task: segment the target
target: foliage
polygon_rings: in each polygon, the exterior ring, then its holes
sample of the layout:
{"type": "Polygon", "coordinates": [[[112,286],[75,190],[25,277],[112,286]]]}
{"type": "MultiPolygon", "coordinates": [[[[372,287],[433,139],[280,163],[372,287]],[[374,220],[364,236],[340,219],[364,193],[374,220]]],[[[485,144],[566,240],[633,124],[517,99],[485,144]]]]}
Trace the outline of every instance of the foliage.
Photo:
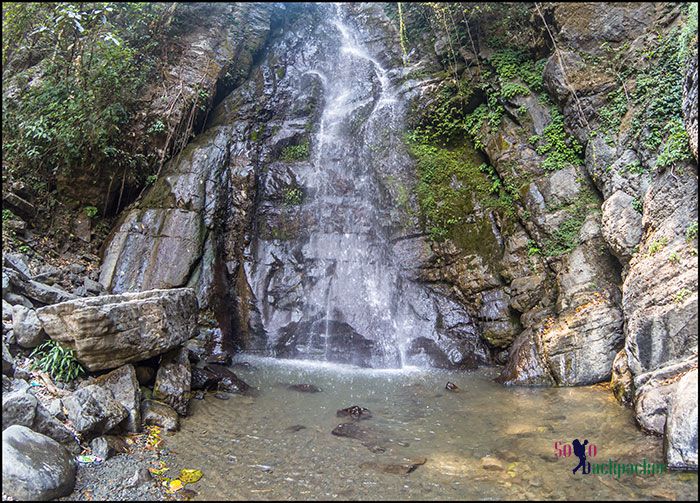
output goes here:
{"type": "Polygon", "coordinates": [[[547,156],[541,165],[545,171],[555,171],[570,166],[575,166],[582,165],[583,161],[581,157],[582,149],[581,145],[573,138],[566,133],[563,116],[556,110],[551,110],[551,121],[544,129],[541,137],[534,136],[530,138],[530,142],[539,144],[536,149],[538,154],[547,156]]]}
{"type": "Polygon", "coordinates": [[[285,205],[290,206],[301,205],[303,198],[303,193],[301,189],[297,187],[291,187],[285,190],[284,197],[284,201],[285,205]]]}
{"type": "Polygon", "coordinates": [[[474,91],[463,84],[455,84],[452,80],[447,80],[436,93],[436,98],[426,111],[422,112],[422,124],[414,129],[409,134],[410,141],[422,143],[446,145],[461,135],[464,127],[464,109],[474,91]]]}
{"type": "Polygon", "coordinates": [[[680,304],[687,298],[691,295],[691,291],[686,288],[682,288],[673,296],[673,300],[675,304],[680,304]]]}
{"type": "Polygon", "coordinates": [[[666,139],[657,158],[656,167],[659,168],[670,166],[677,162],[690,159],[690,152],[688,146],[689,138],[682,120],[679,118],[674,118],[663,127],[663,132],[666,139]]]}
{"type": "Polygon", "coordinates": [[[84,369],[76,359],[73,350],[65,349],[56,342],[52,340],[48,340],[39,346],[29,355],[35,359],[31,367],[49,373],[54,380],[65,382],[69,382],[74,380],[81,375],[85,373],[84,369]]]}
{"type": "Polygon", "coordinates": [[[17,216],[9,209],[3,209],[2,212],[2,218],[3,222],[14,218],[17,216]]]}
{"type": "Polygon", "coordinates": [[[654,241],[650,244],[647,252],[649,256],[653,256],[666,246],[669,242],[668,238],[664,236],[654,241]]]}
{"type": "MultiPolygon", "coordinates": [[[[599,203],[596,199],[595,195],[588,189],[584,189],[575,202],[565,205],[567,215],[569,215],[549,237],[545,238],[542,247],[544,255],[551,257],[557,257],[571,251],[579,245],[579,232],[591,208],[598,207],[599,203]]],[[[554,211],[553,207],[550,211],[554,211]]]]}
{"type": "Polygon", "coordinates": [[[685,236],[686,242],[690,242],[698,238],[698,222],[696,221],[690,224],[686,229],[685,236]]]}
{"type": "Polygon", "coordinates": [[[98,214],[98,210],[96,207],[92,206],[88,206],[84,208],[85,213],[89,218],[93,218],[98,214]]]}
{"type": "Polygon", "coordinates": [[[674,250],[669,256],[668,261],[673,264],[679,264],[680,262],[680,257],[674,250]]]}
{"type": "MultiPolygon", "coordinates": [[[[33,3],[5,2],[3,8],[3,88],[7,85],[13,89],[13,93],[3,93],[3,158],[9,170],[25,177],[30,174],[44,181],[60,174],[69,174],[75,169],[96,169],[105,164],[114,166],[139,179],[147,165],[144,156],[135,154],[123,129],[130,119],[135,109],[140,90],[155,67],[157,59],[156,50],[165,31],[161,25],[167,13],[168,4],[95,2],[91,3],[33,3]]],[[[148,132],[154,133],[161,128],[157,122],[148,132]]]]}
{"type": "Polygon", "coordinates": [[[634,198],[631,203],[632,208],[639,213],[643,213],[643,205],[642,201],[637,198],[634,198]]]}
{"type": "Polygon", "coordinates": [[[152,124],[146,132],[148,133],[146,134],[158,134],[164,132],[166,129],[166,127],[162,120],[158,119],[152,124]]]}
{"type": "Polygon", "coordinates": [[[632,98],[636,106],[636,112],[632,121],[631,132],[642,147],[654,152],[660,150],[657,167],[665,167],[690,157],[687,134],[682,125],[682,84],[684,80],[684,67],[685,61],[682,56],[678,31],[675,30],[664,37],[659,36],[655,46],[644,52],[646,67],[636,75],[636,85],[632,98]]]}
{"type": "Polygon", "coordinates": [[[309,147],[309,141],[304,142],[296,145],[288,146],[283,149],[280,157],[283,161],[287,162],[291,162],[303,160],[308,159],[310,150],[309,147]]]}
{"type": "Polygon", "coordinates": [[[533,240],[528,240],[528,252],[527,252],[529,257],[541,254],[541,250],[537,245],[537,243],[533,240]]]}

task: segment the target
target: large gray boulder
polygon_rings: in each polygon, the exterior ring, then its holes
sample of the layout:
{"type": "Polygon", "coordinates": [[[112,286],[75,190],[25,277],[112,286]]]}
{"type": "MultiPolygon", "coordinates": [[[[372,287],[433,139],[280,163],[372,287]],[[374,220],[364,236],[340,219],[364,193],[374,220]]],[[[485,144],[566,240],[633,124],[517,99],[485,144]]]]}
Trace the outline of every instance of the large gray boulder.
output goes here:
{"type": "Polygon", "coordinates": [[[125,364],[143,360],[163,353],[196,335],[198,305],[194,290],[187,288],[160,290],[85,298],[37,309],[37,314],[48,336],[75,350],[77,359],[90,371],[115,368],[125,364]]]}
{"type": "Polygon", "coordinates": [[[3,393],[2,400],[2,426],[3,430],[15,425],[19,425],[29,427],[33,425],[36,414],[37,404],[37,399],[25,389],[21,389],[7,393],[3,393]]]}
{"type": "Polygon", "coordinates": [[[94,437],[111,431],[129,415],[127,409],[115,399],[111,391],[96,385],[89,385],[79,389],[69,396],[63,399],[63,404],[67,412],[67,416],[77,431],[85,437],[94,437]]]}
{"type": "Polygon", "coordinates": [[[160,366],[157,373],[155,384],[153,390],[153,398],[169,405],[181,416],[187,416],[187,406],[189,401],[192,377],[190,364],[188,356],[188,351],[185,347],[174,349],[163,355],[160,366]]]}
{"type": "Polygon", "coordinates": [[[668,465],[670,469],[698,470],[698,370],[694,369],[683,376],[680,380],[672,397],[667,417],[664,448],[668,465]]]}
{"type": "Polygon", "coordinates": [[[13,308],[13,330],[17,344],[25,348],[33,348],[39,345],[45,337],[41,324],[37,317],[36,313],[33,309],[29,309],[21,305],[15,305],[13,308]]]}
{"type": "Polygon", "coordinates": [[[36,500],[45,501],[68,495],[72,492],[75,484],[76,465],[69,452],[56,441],[44,435],[35,432],[24,426],[16,425],[4,430],[2,436],[2,493],[18,500],[36,500]]]}
{"type": "Polygon", "coordinates": [[[95,379],[94,384],[109,390],[113,395],[115,400],[122,404],[127,411],[128,415],[123,424],[125,430],[131,432],[137,432],[141,431],[141,421],[140,410],[141,392],[134,367],[129,363],[105,375],[99,377],[95,379]]]}

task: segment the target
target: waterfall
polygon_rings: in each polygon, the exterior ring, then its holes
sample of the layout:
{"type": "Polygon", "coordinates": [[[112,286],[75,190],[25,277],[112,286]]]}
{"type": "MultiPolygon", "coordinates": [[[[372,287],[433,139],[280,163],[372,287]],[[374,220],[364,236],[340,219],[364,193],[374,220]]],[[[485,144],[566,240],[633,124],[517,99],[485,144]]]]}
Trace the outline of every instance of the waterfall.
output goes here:
{"type": "Polygon", "coordinates": [[[281,129],[297,139],[307,137],[310,144],[309,159],[292,163],[268,162],[265,186],[271,188],[258,207],[259,219],[292,228],[294,232],[275,232],[273,239],[256,237],[249,248],[246,272],[265,333],[265,351],[279,357],[315,359],[386,368],[412,364],[434,364],[426,353],[441,352],[443,360],[459,363],[469,353],[480,353],[464,336],[474,335],[468,316],[443,297],[404,277],[394,251],[392,220],[397,204],[387,196],[385,171],[407,170],[412,166],[402,144],[404,105],[396,84],[395,69],[388,68],[362,43],[368,36],[355,30],[344,8],[337,4],[319,7],[324,13],[316,27],[274,48],[289,59],[283,83],[276,82],[272,93],[296,96],[317,92],[318,107],[301,129],[298,118],[286,117],[281,129]],[[282,208],[275,201],[277,187],[297,183],[305,197],[299,206],[282,208]]]}

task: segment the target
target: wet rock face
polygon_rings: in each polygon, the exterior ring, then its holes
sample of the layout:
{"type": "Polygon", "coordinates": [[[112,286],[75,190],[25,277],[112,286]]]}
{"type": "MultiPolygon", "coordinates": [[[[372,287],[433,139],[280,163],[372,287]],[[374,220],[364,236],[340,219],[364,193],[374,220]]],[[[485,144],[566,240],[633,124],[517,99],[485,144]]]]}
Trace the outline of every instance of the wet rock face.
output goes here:
{"type": "Polygon", "coordinates": [[[197,304],[194,290],[186,289],[156,290],[146,292],[104,296],[76,300],[45,307],[37,310],[37,315],[49,337],[74,350],[77,358],[90,371],[119,367],[126,363],[140,361],[162,353],[194,336],[196,332],[197,304]]]}
{"type": "Polygon", "coordinates": [[[681,378],[671,399],[665,430],[665,441],[664,448],[668,464],[671,469],[693,470],[697,471],[698,467],[698,371],[696,369],[687,373],[681,378]]]}
{"type": "Polygon", "coordinates": [[[224,392],[244,394],[253,392],[252,388],[235,374],[223,366],[214,364],[206,365],[204,369],[215,375],[218,380],[217,385],[217,389],[224,392]]]}
{"type": "Polygon", "coordinates": [[[51,500],[70,494],[74,489],[76,467],[75,462],[69,452],[55,441],[26,427],[16,425],[4,430],[2,437],[3,472],[2,493],[18,500],[41,501],[51,500]]]}

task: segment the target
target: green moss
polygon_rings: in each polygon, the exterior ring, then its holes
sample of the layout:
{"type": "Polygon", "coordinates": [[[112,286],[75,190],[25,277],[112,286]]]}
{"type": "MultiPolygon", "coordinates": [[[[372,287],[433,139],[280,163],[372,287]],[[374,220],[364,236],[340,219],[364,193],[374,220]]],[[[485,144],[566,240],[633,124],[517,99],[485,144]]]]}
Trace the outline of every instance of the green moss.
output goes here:
{"type": "Polygon", "coordinates": [[[505,209],[502,197],[506,189],[495,182],[483,161],[483,157],[470,145],[465,143],[444,147],[408,141],[409,151],[417,161],[418,180],[415,191],[423,227],[433,241],[442,241],[448,238],[464,251],[477,254],[487,259],[497,256],[499,250],[493,234],[490,220],[484,216],[474,219],[479,213],[475,211],[475,201],[483,208],[505,209]]]}

